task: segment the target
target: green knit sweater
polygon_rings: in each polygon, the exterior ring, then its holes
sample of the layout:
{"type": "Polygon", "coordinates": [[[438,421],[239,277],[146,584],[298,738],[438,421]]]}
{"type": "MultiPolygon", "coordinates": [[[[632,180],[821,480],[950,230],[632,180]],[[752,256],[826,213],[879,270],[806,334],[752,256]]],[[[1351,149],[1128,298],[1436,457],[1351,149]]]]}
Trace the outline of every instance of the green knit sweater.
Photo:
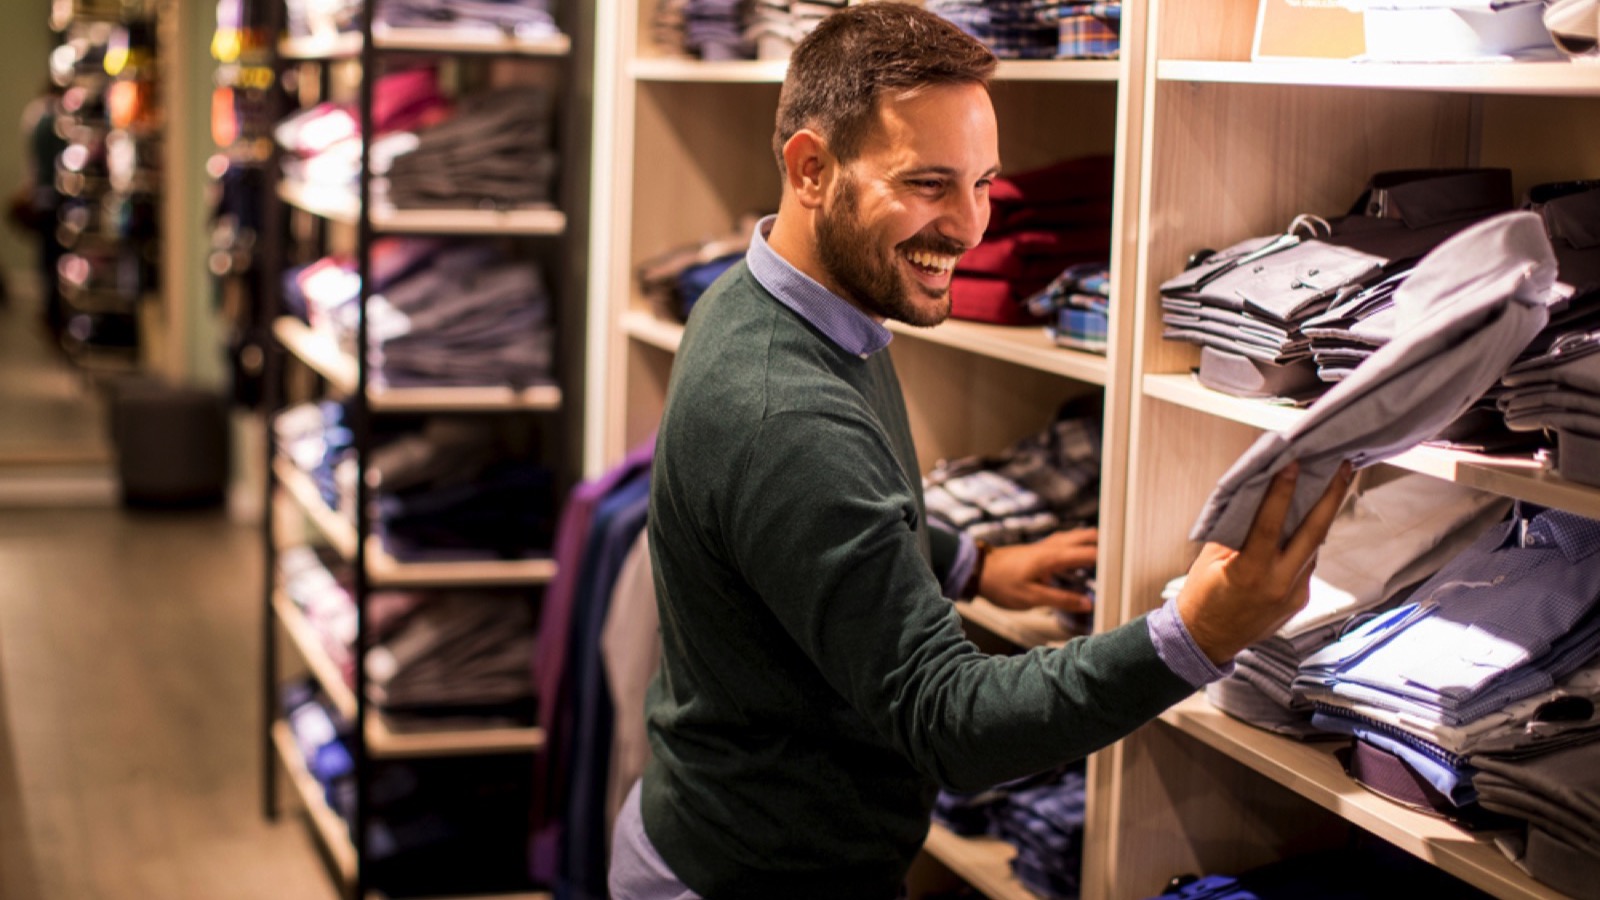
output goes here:
{"type": "Polygon", "coordinates": [[[843,350],[767,293],[741,262],[700,299],[676,359],[655,452],[648,528],[663,631],[663,665],[646,702],[653,759],[645,775],[641,806],[647,835],[676,876],[706,898],[893,898],[926,833],[937,787],[971,791],[1079,758],[1116,740],[1193,690],[1157,658],[1142,617],[1109,633],[1011,657],[986,656],[965,639],[952,604],[941,596],[924,516],[918,467],[899,384],[886,351],[864,359],[843,350]]]}

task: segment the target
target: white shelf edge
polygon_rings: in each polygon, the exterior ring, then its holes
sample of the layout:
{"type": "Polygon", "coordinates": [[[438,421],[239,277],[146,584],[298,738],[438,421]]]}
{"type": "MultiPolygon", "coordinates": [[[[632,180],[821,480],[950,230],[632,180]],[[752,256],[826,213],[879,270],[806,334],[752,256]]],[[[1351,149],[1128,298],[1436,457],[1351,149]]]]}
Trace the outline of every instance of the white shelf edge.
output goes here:
{"type": "Polygon", "coordinates": [[[341,393],[347,395],[354,391],[357,377],[355,360],[343,353],[331,336],[315,329],[295,317],[281,316],[273,322],[273,333],[289,352],[328,381],[341,393]]]}
{"type": "MultiPolygon", "coordinates": [[[[520,389],[503,386],[458,387],[369,388],[368,401],[374,411],[396,413],[526,411],[553,411],[559,409],[564,401],[562,389],[555,385],[536,385],[520,389]]],[[[354,393],[357,377],[355,360],[340,349],[332,337],[293,317],[283,316],[274,321],[273,329],[280,342],[294,355],[325,378],[341,393],[347,395],[354,393]]]]}
{"type": "MultiPolygon", "coordinates": [[[[453,29],[393,28],[375,22],[373,30],[373,44],[376,49],[442,53],[488,53],[554,57],[570,55],[571,41],[567,35],[558,34],[536,39],[521,39],[498,32],[471,33],[453,29]]],[[[352,59],[360,54],[362,46],[361,32],[340,32],[299,37],[285,37],[279,41],[279,56],[295,60],[352,59]]]]}
{"type": "MultiPolygon", "coordinates": [[[[564,234],[567,225],[565,213],[551,206],[544,205],[504,209],[406,209],[375,203],[370,217],[373,230],[386,234],[558,236],[564,234]]],[[[307,184],[291,179],[284,179],[278,183],[277,194],[285,203],[317,216],[347,225],[356,223],[360,215],[360,204],[355,192],[343,187],[307,184]]]]}
{"type": "Polygon", "coordinates": [[[358,32],[331,33],[324,33],[308,36],[286,36],[280,39],[278,46],[278,54],[285,59],[305,61],[312,60],[353,58],[361,53],[362,35],[358,32]]]}
{"type": "Polygon", "coordinates": [[[697,59],[672,57],[637,58],[629,64],[629,73],[636,81],[655,82],[781,84],[788,69],[788,60],[737,60],[709,62],[697,59]]]}
{"type": "Polygon", "coordinates": [[[1478,838],[1444,820],[1415,811],[1366,790],[1348,777],[1327,747],[1295,741],[1269,733],[1229,717],[1196,694],[1162,714],[1161,722],[1205,743],[1251,769],[1413,855],[1504,900],[1564,900],[1564,895],[1531,879],[1504,856],[1488,838],[1478,838]]]}
{"type": "Polygon", "coordinates": [[[1584,97],[1600,97],[1600,68],[1582,63],[1550,62],[1518,63],[1397,63],[1329,61],[1248,62],[1174,59],[1157,62],[1157,80],[1208,83],[1350,87],[1478,93],[1497,93],[1584,97]]]}
{"type": "Polygon", "coordinates": [[[548,583],[555,576],[557,566],[553,559],[543,557],[511,560],[471,560],[444,562],[404,562],[397,560],[384,551],[378,538],[369,535],[367,554],[369,574],[374,587],[396,588],[450,587],[524,586],[548,583]]]}
{"type": "MultiPolygon", "coordinates": [[[[523,586],[549,583],[556,573],[556,561],[546,557],[504,560],[470,560],[439,562],[402,562],[385,551],[376,535],[369,535],[367,545],[367,568],[372,588],[389,588],[523,586]]],[[[274,473],[296,503],[312,520],[314,524],[344,560],[354,560],[356,535],[353,523],[326,505],[309,477],[280,456],[273,461],[274,473]]]]}
{"type": "Polygon", "coordinates": [[[489,53],[549,57],[560,57],[569,55],[571,48],[570,36],[558,33],[539,38],[519,38],[496,31],[471,32],[446,28],[399,28],[373,23],[373,44],[378,49],[447,53],[489,53]]]}
{"type": "Polygon", "coordinates": [[[387,759],[482,755],[537,752],[545,746],[545,733],[537,727],[516,728],[510,727],[428,732],[398,732],[391,729],[380,715],[372,714],[368,716],[367,739],[369,750],[374,757],[387,759]]]}
{"type": "MultiPolygon", "coordinates": [[[[1431,446],[1420,446],[1390,459],[1386,464],[1509,497],[1569,511],[1593,518],[1600,518],[1600,489],[1569,481],[1547,471],[1531,458],[1497,457],[1431,446]]],[[[1291,427],[1306,412],[1265,402],[1228,396],[1202,386],[1189,374],[1151,375],[1143,376],[1143,391],[1146,396],[1264,430],[1281,431],[1291,427]]]]}
{"type": "Polygon", "coordinates": [[[314,832],[331,857],[342,885],[348,885],[354,880],[357,863],[357,853],[344,821],[327,803],[320,785],[307,769],[289,725],[280,719],[272,724],[272,739],[280,760],[312,822],[314,832]]]}
{"type": "Polygon", "coordinates": [[[940,325],[930,328],[919,328],[895,321],[887,322],[891,331],[915,340],[967,351],[990,358],[1100,386],[1107,384],[1109,367],[1106,357],[1055,345],[1043,326],[1010,326],[949,319],[940,325]]]}
{"type": "Polygon", "coordinates": [[[991,900],[1038,900],[1037,896],[1022,885],[1011,872],[1010,862],[1017,852],[1013,846],[997,838],[986,836],[965,837],[956,834],[937,822],[933,822],[924,844],[924,850],[991,900]]]}
{"type": "MultiPolygon", "coordinates": [[[[629,73],[638,82],[780,84],[787,73],[788,60],[742,60],[709,62],[697,59],[673,57],[636,58],[629,64],[629,73]]],[[[1049,81],[1082,82],[1115,84],[1120,77],[1120,63],[1116,60],[1001,60],[996,68],[995,80],[1028,82],[1049,81]]]]}
{"type": "Polygon", "coordinates": [[[664,320],[645,310],[630,310],[622,313],[622,326],[625,333],[630,337],[641,342],[672,353],[676,353],[683,336],[684,326],[678,323],[664,320]]]}

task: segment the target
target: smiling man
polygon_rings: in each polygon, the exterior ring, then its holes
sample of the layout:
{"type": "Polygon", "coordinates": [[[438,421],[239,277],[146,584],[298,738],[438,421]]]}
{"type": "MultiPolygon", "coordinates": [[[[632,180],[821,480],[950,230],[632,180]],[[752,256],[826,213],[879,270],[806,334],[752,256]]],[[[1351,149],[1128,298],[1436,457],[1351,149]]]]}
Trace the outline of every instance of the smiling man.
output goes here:
{"type": "Polygon", "coordinates": [[[1079,758],[1118,739],[1212,679],[1239,649],[1270,633],[1303,603],[1310,564],[1348,480],[1340,478],[1286,545],[1278,539],[1293,491],[1293,474],[1274,483],[1243,551],[1206,546],[1178,599],[1117,629],[1015,657],[986,657],[965,639],[949,598],[980,593],[1004,605],[1086,609],[1084,598],[1050,586],[1052,574],[1094,563],[1094,531],[1063,532],[1036,544],[985,551],[926,522],[918,465],[884,320],[932,327],[949,316],[951,274],[961,253],[978,243],[989,219],[988,188],[999,168],[997,125],[986,86],[996,61],[982,45],[921,8],[879,0],[831,15],[796,48],[780,98],[774,144],[784,185],[779,213],[759,224],[746,260],[731,269],[697,302],[676,359],[655,451],[648,530],[662,625],[662,667],[646,702],[653,759],[615,824],[610,890],[616,900],[708,898],[893,898],[926,834],[937,787],[975,790],[1079,758]]]}

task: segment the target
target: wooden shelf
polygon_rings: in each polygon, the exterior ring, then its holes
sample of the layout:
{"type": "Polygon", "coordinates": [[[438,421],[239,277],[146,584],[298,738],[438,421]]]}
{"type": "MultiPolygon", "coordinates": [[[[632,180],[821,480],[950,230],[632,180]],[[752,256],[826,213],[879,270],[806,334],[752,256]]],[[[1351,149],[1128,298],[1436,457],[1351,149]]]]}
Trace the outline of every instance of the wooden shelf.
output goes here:
{"type": "Polygon", "coordinates": [[[328,805],[321,785],[308,770],[290,727],[285,721],[279,720],[272,725],[272,739],[281,763],[288,774],[295,791],[311,820],[314,833],[327,852],[342,886],[353,882],[357,863],[357,853],[344,820],[328,805]]]}
{"type": "Polygon", "coordinates": [[[1021,648],[1031,648],[1039,646],[1059,646],[1075,635],[1061,626],[1051,610],[1043,608],[1024,610],[1006,610],[982,598],[976,598],[970,601],[955,601],[956,610],[964,619],[1021,648]]]}
{"type": "Polygon", "coordinates": [[[645,82],[781,84],[787,71],[788,60],[742,60],[709,62],[691,58],[662,57],[636,59],[629,65],[629,72],[635,80],[645,82]]]}
{"type": "Polygon", "coordinates": [[[987,897],[996,900],[1037,900],[1037,896],[1022,885],[1012,873],[1010,862],[1017,852],[1013,846],[997,838],[985,836],[962,837],[934,821],[925,842],[924,850],[987,897]]]}
{"type": "MultiPolygon", "coordinates": [[[[781,84],[787,71],[788,60],[745,60],[709,62],[688,58],[663,57],[633,60],[629,71],[635,80],[645,82],[781,84]]],[[[1114,83],[1118,81],[1120,64],[1115,60],[1001,60],[996,70],[995,79],[1001,81],[1062,81],[1114,83]]]]}
{"type": "Polygon", "coordinates": [[[538,57],[564,57],[570,54],[571,40],[567,35],[558,33],[536,38],[520,38],[499,31],[483,30],[472,31],[443,28],[396,28],[374,22],[373,31],[374,46],[379,50],[457,54],[474,54],[481,53],[538,57]]]}
{"type": "MultiPolygon", "coordinates": [[[[570,53],[570,37],[560,34],[534,39],[523,39],[492,31],[469,32],[449,29],[393,28],[375,22],[373,30],[373,45],[378,50],[454,54],[484,53],[544,57],[564,57],[570,53]]],[[[286,37],[279,42],[279,53],[283,58],[302,61],[352,59],[361,55],[362,35],[358,32],[343,32],[307,37],[286,37]]]]}
{"type": "MultiPolygon", "coordinates": [[[[560,236],[566,230],[566,218],[564,213],[551,207],[543,206],[498,210],[460,209],[402,209],[375,203],[371,213],[371,223],[374,230],[383,234],[560,236]]],[[[357,224],[360,214],[360,204],[354,190],[334,186],[313,186],[290,180],[282,180],[278,186],[278,195],[285,203],[322,218],[349,225],[357,224]]]]}
{"type": "MultiPolygon", "coordinates": [[[[1524,457],[1498,457],[1428,446],[1420,446],[1389,460],[1387,464],[1517,499],[1570,511],[1593,518],[1600,518],[1600,489],[1566,480],[1543,468],[1538,461],[1524,457]]],[[[1274,405],[1268,402],[1228,396],[1202,386],[1190,374],[1148,375],[1143,379],[1144,395],[1264,430],[1279,431],[1287,429],[1307,413],[1303,410],[1274,405]]]]}
{"type": "MultiPolygon", "coordinates": [[[[951,319],[933,328],[919,328],[892,321],[888,323],[889,330],[910,339],[948,347],[1097,385],[1107,384],[1108,372],[1106,358],[1057,346],[1042,328],[1002,326],[951,319]]],[[[683,325],[660,318],[645,310],[631,310],[623,314],[623,329],[632,339],[675,353],[682,337],[683,325]]]]}
{"type": "Polygon", "coordinates": [[[660,318],[647,311],[639,310],[630,310],[622,314],[622,326],[625,333],[633,339],[669,352],[676,353],[683,336],[684,325],[660,318]]]}
{"type": "Polygon", "coordinates": [[[359,32],[341,32],[337,33],[325,33],[309,36],[289,36],[280,39],[278,51],[283,59],[306,61],[356,58],[361,52],[362,36],[359,32]]]}
{"type": "MultiPolygon", "coordinates": [[[[370,756],[386,759],[535,752],[543,748],[546,739],[542,729],[505,727],[428,732],[393,731],[382,714],[369,711],[366,727],[366,740],[370,756]]],[[[353,721],[357,714],[356,698],[333,659],[328,655],[315,628],[296,604],[279,590],[273,597],[274,610],[307,666],[341,716],[353,721]]]]}
{"type": "MultiPolygon", "coordinates": [[[[376,536],[369,536],[366,555],[369,579],[373,588],[475,587],[547,584],[556,574],[556,562],[549,558],[436,562],[401,562],[387,553],[376,536]]],[[[280,456],[273,461],[273,470],[279,482],[341,557],[353,561],[357,537],[354,523],[326,505],[309,476],[295,468],[288,460],[280,456]]]]}
{"type": "Polygon", "coordinates": [[[1564,895],[1531,879],[1512,864],[1487,838],[1478,838],[1439,818],[1420,813],[1365,790],[1347,776],[1326,745],[1304,743],[1273,735],[1225,715],[1197,695],[1166,711],[1161,720],[1377,836],[1459,878],[1506,900],[1561,900],[1564,895]]]}
{"type": "Polygon", "coordinates": [[[894,321],[888,323],[889,330],[912,339],[940,345],[1101,386],[1108,382],[1108,364],[1104,356],[1057,346],[1042,326],[1009,326],[950,319],[934,328],[918,328],[894,321]]]}
{"type": "Polygon", "coordinates": [[[1185,82],[1348,87],[1420,91],[1584,97],[1600,97],[1600,69],[1588,64],[1559,62],[1517,63],[1390,63],[1342,61],[1271,62],[1267,63],[1173,59],[1159,61],[1156,68],[1158,80],[1185,82]]]}
{"type": "MultiPolygon", "coordinates": [[[[373,411],[391,413],[556,411],[564,401],[561,388],[554,385],[538,385],[521,389],[506,386],[389,388],[368,387],[368,402],[373,411]]],[[[357,361],[339,348],[334,338],[292,317],[281,317],[274,322],[274,333],[286,349],[332,384],[335,389],[346,396],[354,394],[357,381],[357,361]]]]}

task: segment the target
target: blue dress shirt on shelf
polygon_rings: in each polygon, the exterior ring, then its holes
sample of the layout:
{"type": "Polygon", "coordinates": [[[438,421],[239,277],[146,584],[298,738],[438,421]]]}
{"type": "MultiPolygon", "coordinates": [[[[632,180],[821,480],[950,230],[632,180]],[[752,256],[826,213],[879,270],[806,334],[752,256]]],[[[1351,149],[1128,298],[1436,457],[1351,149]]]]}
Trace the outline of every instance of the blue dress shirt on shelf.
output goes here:
{"type": "Polygon", "coordinates": [[[1520,504],[1506,522],[1488,532],[1418,589],[1410,602],[1371,621],[1302,663],[1296,686],[1314,699],[1320,693],[1331,693],[1455,726],[1502,708],[1511,702],[1551,689],[1556,679],[1577,669],[1600,651],[1600,617],[1595,611],[1600,594],[1600,569],[1594,556],[1600,549],[1600,523],[1574,514],[1520,504]]]}

